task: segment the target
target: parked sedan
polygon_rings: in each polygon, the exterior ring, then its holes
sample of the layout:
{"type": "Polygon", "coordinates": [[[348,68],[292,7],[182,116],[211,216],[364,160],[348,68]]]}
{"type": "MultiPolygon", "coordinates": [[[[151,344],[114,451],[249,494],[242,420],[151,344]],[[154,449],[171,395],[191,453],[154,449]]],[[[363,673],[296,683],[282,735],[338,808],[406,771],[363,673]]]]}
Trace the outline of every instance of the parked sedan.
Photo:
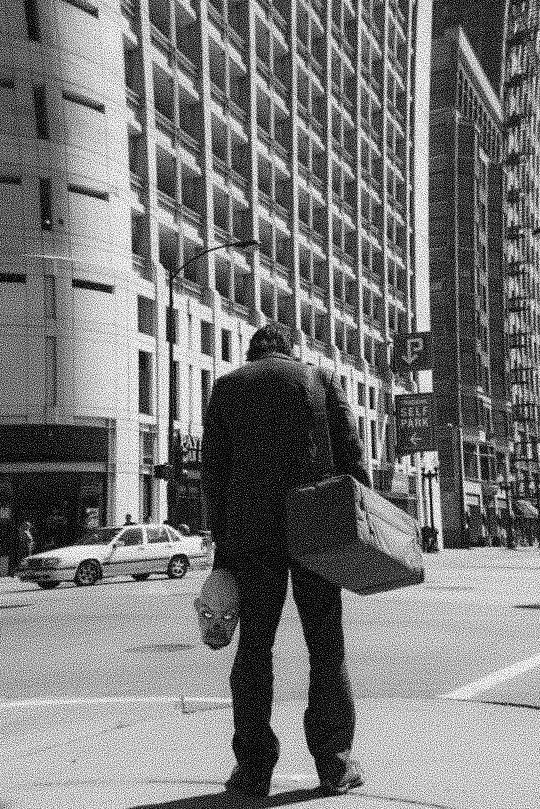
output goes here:
{"type": "Polygon", "coordinates": [[[165,573],[172,579],[184,577],[193,560],[206,558],[208,539],[197,535],[184,535],[169,525],[149,524],[116,527],[106,527],[86,530],[78,544],[59,548],[31,555],[23,560],[17,573],[18,578],[22,581],[33,581],[43,589],[53,589],[63,582],[74,582],[79,586],[93,585],[102,578],[131,575],[137,581],[144,581],[153,573],[165,573]]]}

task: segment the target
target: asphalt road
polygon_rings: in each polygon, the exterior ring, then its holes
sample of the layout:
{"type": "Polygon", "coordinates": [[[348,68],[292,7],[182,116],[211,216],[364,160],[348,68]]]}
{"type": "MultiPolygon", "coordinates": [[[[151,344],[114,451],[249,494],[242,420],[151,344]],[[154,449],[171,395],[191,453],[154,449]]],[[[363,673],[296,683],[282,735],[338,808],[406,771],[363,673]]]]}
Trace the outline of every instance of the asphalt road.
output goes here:
{"type": "MultiPolygon", "coordinates": [[[[344,611],[349,665],[357,698],[426,698],[454,694],[476,682],[468,698],[540,706],[540,554],[489,550],[470,552],[449,552],[427,557],[427,582],[422,586],[365,598],[344,593],[344,611]]],[[[216,654],[200,644],[192,603],[207,572],[193,570],[181,582],[155,577],[144,583],[117,579],[87,589],[67,585],[49,593],[9,579],[0,580],[0,699],[1,703],[64,700],[69,702],[112,698],[166,701],[179,697],[228,699],[228,677],[235,645],[216,654]]],[[[293,601],[288,598],[278,633],[275,652],[275,694],[277,702],[305,698],[307,683],[307,657],[293,601]]]]}

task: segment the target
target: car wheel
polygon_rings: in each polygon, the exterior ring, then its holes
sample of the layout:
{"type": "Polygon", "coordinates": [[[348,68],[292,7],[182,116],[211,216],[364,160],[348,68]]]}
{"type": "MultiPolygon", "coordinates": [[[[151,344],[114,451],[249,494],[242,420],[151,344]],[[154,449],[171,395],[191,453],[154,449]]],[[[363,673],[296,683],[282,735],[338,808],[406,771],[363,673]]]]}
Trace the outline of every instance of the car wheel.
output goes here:
{"type": "Polygon", "coordinates": [[[77,569],[74,580],[77,586],[87,586],[94,585],[101,576],[101,571],[98,563],[92,560],[87,560],[80,563],[77,569]]]}
{"type": "Polygon", "coordinates": [[[47,590],[56,588],[60,583],[59,581],[54,581],[50,582],[38,582],[38,586],[42,589],[47,590]]]}
{"type": "Polygon", "coordinates": [[[144,581],[148,579],[150,575],[149,573],[142,573],[138,574],[133,574],[132,578],[136,581],[144,581]]]}
{"type": "Polygon", "coordinates": [[[172,579],[179,579],[185,576],[189,567],[189,559],[184,555],[179,555],[177,556],[173,556],[170,561],[167,570],[168,577],[172,579]]]}

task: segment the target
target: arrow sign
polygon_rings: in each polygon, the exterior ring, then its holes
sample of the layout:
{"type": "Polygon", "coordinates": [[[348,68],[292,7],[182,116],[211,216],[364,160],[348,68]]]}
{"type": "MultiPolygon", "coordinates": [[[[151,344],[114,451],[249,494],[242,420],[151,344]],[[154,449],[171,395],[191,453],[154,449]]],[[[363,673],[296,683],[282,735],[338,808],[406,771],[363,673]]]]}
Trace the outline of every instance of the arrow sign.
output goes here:
{"type": "Polygon", "coordinates": [[[401,375],[406,375],[421,370],[425,370],[432,367],[432,349],[431,332],[412,332],[414,333],[396,334],[394,342],[394,371],[401,375]]]}
{"type": "Polygon", "coordinates": [[[398,457],[419,452],[435,449],[433,394],[411,394],[399,395],[395,397],[396,428],[397,440],[396,453],[398,457]]]}

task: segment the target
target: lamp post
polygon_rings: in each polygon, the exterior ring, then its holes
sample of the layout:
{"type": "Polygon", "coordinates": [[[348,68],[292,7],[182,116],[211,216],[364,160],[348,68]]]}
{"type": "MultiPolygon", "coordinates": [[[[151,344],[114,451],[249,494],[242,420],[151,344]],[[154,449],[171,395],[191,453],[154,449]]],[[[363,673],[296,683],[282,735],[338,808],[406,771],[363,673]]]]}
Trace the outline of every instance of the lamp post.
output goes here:
{"type": "MultiPolygon", "coordinates": [[[[168,453],[168,485],[175,481],[174,450],[174,419],[176,407],[176,381],[174,377],[174,333],[173,300],[173,283],[176,277],[187,267],[204,256],[215,251],[231,247],[239,249],[245,249],[258,246],[258,242],[254,239],[245,241],[229,242],[211,247],[200,252],[190,258],[174,271],[168,271],[168,293],[169,303],[167,323],[167,338],[169,349],[169,384],[168,407],[168,441],[167,445],[168,453]]],[[[169,522],[172,517],[171,495],[169,489],[168,506],[167,510],[169,522]]]]}
{"type": "Polygon", "coordinates": [[[428,480],[428,490],[430,513],[430,524],[432,529],[435,530],[434,520],[433,497],[432,484],[433,480],[438,480],[438,468],[436,467],[432,470],[426,471],[425,467],[422,467],[422,481],[428,480]]]}

